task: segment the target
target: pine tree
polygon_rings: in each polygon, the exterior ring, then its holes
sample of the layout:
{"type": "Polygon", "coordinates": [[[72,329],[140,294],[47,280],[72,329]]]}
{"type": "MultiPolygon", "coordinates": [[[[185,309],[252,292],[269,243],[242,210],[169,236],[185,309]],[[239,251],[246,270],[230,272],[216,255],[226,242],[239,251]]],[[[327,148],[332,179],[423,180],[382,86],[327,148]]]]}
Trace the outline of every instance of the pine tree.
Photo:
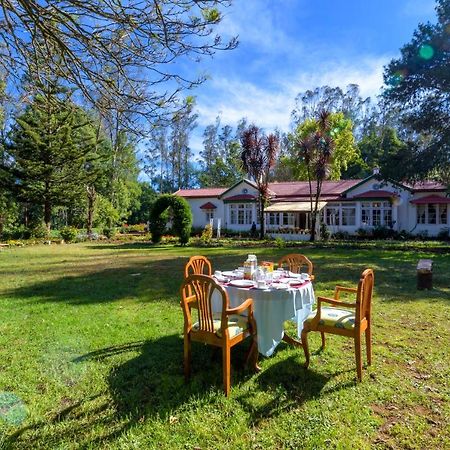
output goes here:
{"type": "Polygon", "coordinates": [[[13,179],[12,189],[20,200],[43,207],[43,221],[50,231],[52,208],[56,206],[68,206],[82,194],[91,174],[85,168],[94,157],[91,153],[93,141],[86,131],[90,123],[86,118],[86,114],[71,101],[71,93],[62,88],[56,81],[47,81],[39,90],[23,114],[18,117],[12,128],[6,148],[7,158],[2,167],[13,179]]]}

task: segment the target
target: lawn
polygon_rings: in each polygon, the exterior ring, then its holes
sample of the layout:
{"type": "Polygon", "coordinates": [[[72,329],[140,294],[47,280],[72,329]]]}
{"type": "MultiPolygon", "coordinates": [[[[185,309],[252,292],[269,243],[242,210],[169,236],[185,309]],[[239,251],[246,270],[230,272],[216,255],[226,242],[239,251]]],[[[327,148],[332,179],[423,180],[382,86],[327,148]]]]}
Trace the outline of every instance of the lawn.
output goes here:
{"type": "Polygon", "coordinates": [[[375,269],[375,292],[373,310],[374,365],[364,370],[362,383],[356,383],[352,340],[330,335],[325,351],[319,352],[320,337],[311,332],[310,345],[313,353],[309,370],[304,370],[304,352],[281,343],[273,357],[260,359],[262,371],[256,375],[243,367],[247,346],[237,346],[232,353],[232,390],[229,399],[222,394],[221,359],[210,347],[193,344],[193,371],[191,383],[184,384],[182,365],[182,317],[178,292],[184,264],[189,256],[200,253],[209,257],[217,268],[232,268],[241,264],[247,253],[256,253],[260,258],[276,260],[289,249],[266,248],[202,249],[152,246],[141,244],[84,244],[41,246],[0,250],[1,283],[0,288],[0,448],[34,448],[239,449],[322,448],[437,449],[450,448],[450,248],[431,253],[432,248],[395,250],[370,248],[305,248],[305,252],[315,264],[316,294],[331,294],[334,284],[355,285],[363,267],[375,269]],[[415,266],[421,256],[434,259],[434,290],[416,291],[415,266]]]}

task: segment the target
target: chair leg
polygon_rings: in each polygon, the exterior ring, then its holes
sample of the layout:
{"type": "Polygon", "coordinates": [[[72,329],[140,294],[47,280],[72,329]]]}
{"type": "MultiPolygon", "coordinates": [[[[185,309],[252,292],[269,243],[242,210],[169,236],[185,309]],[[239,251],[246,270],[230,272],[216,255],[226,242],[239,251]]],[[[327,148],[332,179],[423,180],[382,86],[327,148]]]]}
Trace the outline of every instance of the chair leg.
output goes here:
{"type": "Polygon", "coordinates": [[[325,333],[323,332],[321,332],[322,344],[322,350],[326,349],[325,348],[325,333]]]}
{"type": "Polygon", "coordinates": [[[367,356],[367,362],[370,367],[372,360],[372,344],[371,327],[369,322],[368,327],[365,331],[366,350],[367,356]]]}
{"type": "Polygon", "coordinates": [[[223,377],[224,391],[226,396],[228,396],[230,392],[230,348],[226,343],[222,348],[223,370],[223,377]]]}
{"type": "Polygon", "coordinates": [[[191,367],[191,342],[189,334],[185,334],[184,339],[184,370],[185,380],[188,381],[190,377],[191,367]]]}
{"type": "Polygon", "coordinates": [[[362,381],[362,363],[361,342],[361,335],[359,334],[355,336],[355,357],[356,363],[357,375],[358,381],[362,381]]]}
{"type": "Polygon", "coordinates": [[[305,356],[305,367],[308,368],[310,361],[309,349],[308,344],[308,331],[304,329],[303,328],[301,335],[301,340],[305,356]]]}
{"type": "Polygon", "coordinates": [[[261,370],[259,366],[258,365],[258,349],[257,345],[256,336],[254,336],[253,338],[252,336],[252,341],[249,349],[246,356],[245,365],[247,366],[251,363],[253,369],[257,372],[261,370]]]}

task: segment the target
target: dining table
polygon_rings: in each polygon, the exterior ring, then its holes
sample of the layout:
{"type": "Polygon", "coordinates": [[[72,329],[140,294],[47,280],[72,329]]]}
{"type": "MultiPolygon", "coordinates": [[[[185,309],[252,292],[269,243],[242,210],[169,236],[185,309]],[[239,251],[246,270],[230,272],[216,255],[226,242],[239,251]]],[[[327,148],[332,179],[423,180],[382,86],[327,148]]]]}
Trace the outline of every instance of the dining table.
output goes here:
{"type": "MultiPolygon", "coordinates": [[[[287,272],[277,277],[275,275],[267,284],[250,280],[242,280],[238,271],[216,271],[216,279],[227,292],[229,299],[229,307],[237,307],[248,298],[253,298],[253,312],[257,328],[257,340],[259,353],[268,357],[272,355],[276,348],[283,340],[293,345],[301,345],[300,339],[303,323],[312,312],[315,299],[313,285],[307,274],[295,274],[287,272]],[[285,333],[284,324],[287,320],[295,322],[298,340],[285,333]]],[[[221,300],[219,295],[212,295],[212,307],[214,312],[221,312],[221,300]]]]}

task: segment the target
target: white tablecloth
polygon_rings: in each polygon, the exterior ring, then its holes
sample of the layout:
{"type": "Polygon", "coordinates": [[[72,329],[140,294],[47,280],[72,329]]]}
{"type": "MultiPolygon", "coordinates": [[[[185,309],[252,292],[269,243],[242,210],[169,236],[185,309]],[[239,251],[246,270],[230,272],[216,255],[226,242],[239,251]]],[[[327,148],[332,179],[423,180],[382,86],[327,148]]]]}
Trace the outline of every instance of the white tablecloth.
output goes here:
{"type": "MultiPolygon", "coordinates": [[[[299,288],[276,289],[269,289],[265,290],[255,289],[245,289],[239,288],[229,285],[224,286],[228,294],[230,303],[230,307],[235,307],[242,303],[246,298],[252,298],[254,306],[254,315],[257,326],[257,333],[258,349],[260,353],[266,356],[271,356],[277,346],[282,340],[284,333],[284,328],[283,324],[287,320],[295,321],[297,325],[297,335],[300,337],[304,321],[312,311],[315,299],[312,283],[307,282],[299,288]]],[[[221,310],[221,304],[219,296],[213,298],[213,309],[216,313],[221,310]]]]}

